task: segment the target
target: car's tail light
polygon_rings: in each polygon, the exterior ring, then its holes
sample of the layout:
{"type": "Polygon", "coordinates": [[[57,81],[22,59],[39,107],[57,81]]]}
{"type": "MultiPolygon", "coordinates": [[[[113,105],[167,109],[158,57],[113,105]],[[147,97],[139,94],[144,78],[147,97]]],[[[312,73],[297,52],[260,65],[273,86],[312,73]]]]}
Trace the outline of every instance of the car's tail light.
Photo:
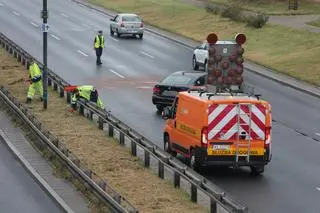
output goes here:
{"type": "Polygon", "coordinates": [[[124,27],[124,23],[121,23],[120,26],[123,27],[124,27]]]}
{"type": "Polygon", "coordinates": [[[143,28],[144,26],[144,24],[142,22],[140,25],[140,28],[143,28]]]}
{"type": "Polygon", "coordinates": [[[266,135],[264,147],[265,149],[269,149],[271,140],[271,127],[266,127],[265,130],[265,135],[266,135]]]}
{"type": "Polygon", "coordinates": [[[201,146],[205,148],[207,148],[208,144],[208,131],[207,127],[203,127],[201,133],[201,146]]]}
{"type": "Polygon", "coordinates": [[[155,94],[159,94],[160,92],[160,88],[156,86],[154,86],[153,89],[153,93],[155,94]]]}

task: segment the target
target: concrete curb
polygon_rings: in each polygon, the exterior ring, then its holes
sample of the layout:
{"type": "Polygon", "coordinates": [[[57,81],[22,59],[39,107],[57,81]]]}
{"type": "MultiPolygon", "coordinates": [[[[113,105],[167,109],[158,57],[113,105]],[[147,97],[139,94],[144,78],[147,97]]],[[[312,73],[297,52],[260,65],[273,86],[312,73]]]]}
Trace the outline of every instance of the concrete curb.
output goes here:
{"type": "MultiPolygon", "coordinates": [[[[320,98],[320,88],[315,87],[302,81],[292,78],[288,76],[279,74],[266,67],[251,61],[252,60],[245,59],[250,63],[255,65],[257,69],[253,69],[245,65],[245,69],[252,73],[259,75],[268,79],[287,86],[315,97],[320,98]],[[262,71],[257,70],[261,69],[262,71]]],[[[197,46],[201,44],[200,42],[172,33],[161,30],[155,28],[150,26],[145,26],[145,30],[161,37],[177,43],[187,48],[193,49],[197,46]]],[[[102,8],[80,0],[70,0],[79,4],[101,13],[108,16],[112,16],[117,12],[108,11],[102,8]]]]}
{"type": "Polygon", "coordinates": [[[21,154],[13,145],[8,138],[4,132],[0,129],[0,137],[4,140],[5,144],[21,163],[26,170],[32,177],[44,190],[47,194],[53,198],[53,199],[60,207],[65,213],[74,213],[73,211],[64,201],[48,184],[32,167],[28,162],[21,154]]]}

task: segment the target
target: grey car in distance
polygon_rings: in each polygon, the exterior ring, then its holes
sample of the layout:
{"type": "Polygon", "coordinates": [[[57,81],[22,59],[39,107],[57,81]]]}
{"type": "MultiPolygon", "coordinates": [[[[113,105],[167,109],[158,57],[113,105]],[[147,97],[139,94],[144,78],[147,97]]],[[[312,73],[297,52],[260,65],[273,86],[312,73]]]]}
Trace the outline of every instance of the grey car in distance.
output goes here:
{"type": "Polygon", "coordinates": [[[136,14],[124,13],[120,13],[115,16],[115,17],[110,19],[111,23],[110,24],[110,32],[111,36],[113,36],[115,32],[119,38],[122,35],[126,35],[130,34],[134,36],[138,35],[141,40],[143,38],[144,26],[142,19],[137,15],[136,14]]]}

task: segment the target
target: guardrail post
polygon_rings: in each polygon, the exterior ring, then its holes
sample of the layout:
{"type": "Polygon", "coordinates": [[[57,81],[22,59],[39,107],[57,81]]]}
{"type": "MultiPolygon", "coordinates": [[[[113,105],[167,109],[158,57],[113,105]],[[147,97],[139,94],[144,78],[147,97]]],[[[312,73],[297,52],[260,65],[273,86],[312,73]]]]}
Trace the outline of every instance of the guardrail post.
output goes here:
{"type": "Polygon", "coordinates": [[[79,110],[80,115],[84,115],[84,107],[81,103],[80,105],[79,110]]]}
{"type": "Polygon", "coordinates": [[[48,78],[48,86],[52,86],[52,79],[50,78],[48,78]]]}
{"type": "Polygon", "coordinates": [[[54,88],[54,91],[57,91],[58,86],[56,82],[54,80],[53,84],[54,88]]]}
{"type": "MultiPolygon", "coordinates": [[[[64,91],[63,87],[59,87],[59,89],[60,97],[64,97],[64,91]]],[[[49,78],[48,77],[48,79],[49,79],[49,78]]]]}
{"type": "Polygon", "coordinates": [[[17,58],[17,51],[14,50],[13,53],[14,57],[17,58]]]}
{"type": "Polygon", "coordinates": [[[120,145],[124,145],[125,143],[125,136],[123,132],[121,130],[120,133],[120,145]]]}
{"type": "Polygon", "coordinates": [[[90,176],[90,180],[92,177],[92,171],[90,170],[85,170],[83,171],[89,178],[90,176]]]}
{"type": "Polygon", "coordinates": [[[197,202],[197,186],[196,185],[192,183],[191,186],[191,199],[193,202],[197,202]]]}
{"type": "MultiPolygon", "coordinates": [[[[99,115],[98,120],[98,128],[101,130],[103,130],[103,120],[99,115]]],[[[90,110],[89,114],[90,112],[90,119],[92,119],[92,114],[93,114],[90,110]]]]}
{"type": "Polygon", "coordinates": [[[109,123],[108,126],[108,133],[109,137],[113,137],[114,133],[113,129],[114,131],[114,129],[112,125],[112,124],[109,123]]]}
{"type": "Polygon", "coordinates": [[[164,177],[164,165],[159,159],[158,164],[158,175],[162,180],[164,177]]]}
{"type": "Polygon", "coordinates": [[[174,171],[174,184],[175,188],[180,188],[180,174],[176,171],[174,171]]]}
{"type": "Polygon", "coordinates": [[[21,57],[21,53],[18,53],[17,61],[22,62],[21,57]]]}
{"type": "Polygon", "coordinates": [[[100,188],[104,191],[106,190],[107,183],[104,181],[99,181],[98,184],[100,188]]]}
{"type": "MultiPolygon", "coordinates": [[[[71,93],[69,92],[67,92],[67,103],[70,104],[71,102],[71,93]]],[[[49,80],[49,79],[48,78],[48,80],[49,80]]]]}
{"type": "Polygon", "coordinates": [[[137,156],[137,148],[136,144],[132,139],[131,142],[131,152],[133,156],[137,156]]]}
{"type": "Polygon", "coordinates": [[[217,204],[214,198],[210,197],[210,213],[217,213],[217,204]]]}
{"type": "Polygon", "coordinates": [[[150,165],[150,153],[149,152],[145,150],[144,153],[144,164],[146,168],[147,166],[147,169],[150,165]]]}

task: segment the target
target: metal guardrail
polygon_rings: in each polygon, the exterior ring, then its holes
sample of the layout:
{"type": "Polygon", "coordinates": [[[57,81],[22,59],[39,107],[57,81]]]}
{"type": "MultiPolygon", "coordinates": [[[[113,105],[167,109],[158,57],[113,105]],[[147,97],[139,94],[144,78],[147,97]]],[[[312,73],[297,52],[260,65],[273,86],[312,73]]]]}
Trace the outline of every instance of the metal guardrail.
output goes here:
{"type": "MultiPolygon", "coordinates": [[[[164,179],[168,179],[174,182],[174,186],[181,188],[190,194],[191,200],[207,207],[207,208],[211,213],[222,212],[234,212],[241,213],[248,212],[248,208],[243,206],[231,198],[218,187],[194,171],[192,169],[159,148],[150,140],[141,135],[111,114],[110,111],[106,111],[98,109],[92,104],[84,102],[78,102],[79,113],[97,122],[99,129],[107,131],[109,136],[117,139],[121,145],[126,146],[131,149],[131,154],[140,158],[144,163],[145,167],[155,170],[160,178],[164,179]]],[[[1,32],[0,37],[0,45],[17,58],[27,68],[27,59],[34,58],[4,35],[1,32]]],[[[61,97],[66,97],[68,103],[70,103],[71,95],[72,94],[64,92],[64,86],[70,85],[48,68],[48,85],[53,87],[53,89],[59,93],[61,97]]],[[[43,64],[36,60],[42,69],[43,64]]]]}

